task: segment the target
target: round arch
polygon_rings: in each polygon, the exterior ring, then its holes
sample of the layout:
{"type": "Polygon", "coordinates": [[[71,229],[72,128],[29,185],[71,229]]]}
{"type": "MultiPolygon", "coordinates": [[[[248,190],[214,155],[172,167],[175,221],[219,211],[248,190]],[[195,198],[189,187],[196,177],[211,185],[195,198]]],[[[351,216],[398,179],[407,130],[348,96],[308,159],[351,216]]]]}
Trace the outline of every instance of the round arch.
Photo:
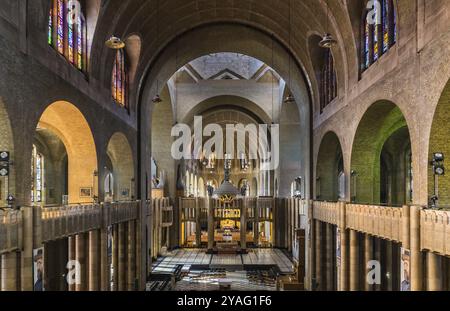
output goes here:
{"type": "Polygon", "coordinates": [[[107,155],[111,161],[114,179],[114,199],[120,201],[128,201],[133,199],[134,195],[134,161],[131,147],[127,138],[123,133],[117,132],[112,135],[107,146],[107,155]]]}
{"type": "Polygon", "coordinates": [[[88,123],[83,115],[77,107],[70,103],[65,101],[57,101],[48,106],[40,117],[37,128],[49,130],[59,138],[63,143],[66,149],[68,157],[68,203],[89,203],[93,202],[95,196],[98,195],[97,190],[98,185],[95,177],[98,171],[98,166],[96,148],[92,132],[88,123]]]}
{"type": "MultiPolygon", "coordinates": [[[[450,112],[450,80],[449,80],[442,93],[435,111],[431,128],[429,148],[429,163],[433,160],[434,153],[443,153],[445,158],[444,165],[447,170],[450,168],[446,164],[450,162],[447,160],[450,156],[450,146],[449,142],[450,124],[449,120],[450,112]]],[[[438,177],[439,186],[438,191],[438,206],[450,206],[450,178],[449,174],[447,174],[438,177]]],[[[428,197],[432,197],[435,193],[434,171],[430,165],[428,168],[428,197]]]]}
{"type": "MultiPolygon", "coordinates": [[[[141,82],[141,90],[140,103],[148,103],[161,90],[156,88],[163,85],[162,81],[167,81],[178,68],[192,60],[208,53],[233,52],[251,56],[269,65],[283,77],[290,77],[292,88],[292,93],[298,106],[298,111],[301,128],[299,135],[301,135],[299,161],[301,165],[301,174],[306,180],[310,180],[310,142],[311,106],[309,82],[303,73],[302,67],[294,61],[289,62],[292,57],[286,49],[270,35],[250,27],[234,24],[214,24],[207,27],[200,27],[192,30],[177,38],[165,47],[164,51],[147,66],[148,73],[141,82]],[[236,37],[235,33],[242,33],[242,36],[236,37]],[[231,38],[225,41],[224,38],[231,38]]],[[[150,105],[140,105],[140,114],[143,119],[151,113],[150,105]]],[[[148,125],[145,120],[141,120],[141,131],[145,133],[149,132],[148,125]]],[[[306,183],[307,198],[309,198],[309,183],[306,183]]],[[[147,155],[141,152],[142,158],[147,155]]]]}
{"type": "Polygon", "coordinates": [[[334,201],[342,198],[342,186],[346,187],[344,179],[344,185],[342,185],[342,173],[345,172],[343,161],[341,144],[337,135],[333,132],[327,132],[322,139],[320,146],[316,164],[316,172],[315,195],[317,200],[334,201]]]}
{"type": "MultiPolygon", "coordinates": [[[[397,176],[389,175],[389,167],[386,162],[386,155],[394,155],[388,162],[397,168],[400,169],[399,164],[410,167],[411,163],[405,163],[407,159],[403,159],[396,157],[407,151],[406,145],[411,148],[409,129],[407,122],[402,112],[398,106],[391,101],[381,100],[371,105],[363,116],[359,124],[354,138],[352,150],[351,161],[350,191],[352,201],[361,203],[380,204],[394,204],[396,200],[388,200],[388,202],[383,202],[383,190],[394,192],[401,191],[394,187],[394,179],[401,179],[397,176]],[[389,180],[390,184],[386,185],[389,180]]],[[[396,186],[404,188],[405,184],[401,185],[396,186]]],[[[398,201],[405,201],[405,198],[398,201]]]]}

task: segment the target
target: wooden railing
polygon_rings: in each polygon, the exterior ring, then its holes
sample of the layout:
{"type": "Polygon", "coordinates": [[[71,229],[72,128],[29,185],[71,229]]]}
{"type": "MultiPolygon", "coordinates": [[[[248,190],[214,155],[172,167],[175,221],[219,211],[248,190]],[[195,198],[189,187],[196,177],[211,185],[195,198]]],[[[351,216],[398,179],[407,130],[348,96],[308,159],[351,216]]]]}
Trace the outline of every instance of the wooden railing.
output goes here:
{"type": "Polygon", "coordinates": [[[50,241],[93,230],[104,228],[111,225],[126,222],[137,219],[139,214],[139,202],[119,202],[115,203],[110,203],[83,205],[75,205],[55,207],[49,207],[37,208],[35,224],[41,227],[42,233],[41,238],[43,242],[50,241]]]}
{"type": "Polygon", "coordinates": [[[345,212],[346,216],[346,227],[354,230],[392,241],[400,242],[402,238],[402,208],[379,206],[365,205],[351,204],[347,204],[345,212]]]}
{"type": "Polygon", "coordinates": [[[450,256],[450,211],[421,210],[420,215],[421,221],[420,232],[421,242],[421,246],[422,250],[428,250],[446,256],[450,256]]]}
{"type": "Polygon", "coordinates": [[[0,210],[0,254],[11,252],[22,249],[22,229],[23,217],[21,211],[11,210],[0,210]]]}

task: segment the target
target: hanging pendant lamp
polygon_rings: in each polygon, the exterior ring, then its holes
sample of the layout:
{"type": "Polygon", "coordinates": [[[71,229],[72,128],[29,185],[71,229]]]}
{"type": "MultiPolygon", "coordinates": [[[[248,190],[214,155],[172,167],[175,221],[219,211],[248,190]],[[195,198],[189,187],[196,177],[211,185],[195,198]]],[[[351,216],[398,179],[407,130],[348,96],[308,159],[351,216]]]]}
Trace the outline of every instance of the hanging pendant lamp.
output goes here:
{"type": "Polygon", "coordinates": [[[329,10],[328,1],[326,1],[327,9],[327,14],[326,29],[327,33],[323,36],[322,40],[319,42],[319,46],[322,48],[327,48],[329,49],[333,47],[337,42],[329,32],[329,10]]]}

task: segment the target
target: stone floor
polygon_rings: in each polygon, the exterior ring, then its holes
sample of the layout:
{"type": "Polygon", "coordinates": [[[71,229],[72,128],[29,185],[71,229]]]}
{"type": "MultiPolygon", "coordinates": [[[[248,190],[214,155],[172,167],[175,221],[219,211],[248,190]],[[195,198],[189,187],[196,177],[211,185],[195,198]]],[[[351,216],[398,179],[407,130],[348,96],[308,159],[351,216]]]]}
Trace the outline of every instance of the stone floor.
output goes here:
{"type": "Polygon", "coordinates": [[[276,249],[259,249],[249,250],[249,253],[244,255],[228,255],[224,254],[220,255],[214,255],[206,254],[204,250],[196,249],[180,249],[172,252],[156,261],[153,266],[153,272],[160,273],[170,273],[174,271],[178,265],[182,265],[184,271],[189,271],[191,265],[197,265],[228,266],[259,265],[276,265],[282,274],[288,274],[293,273],[293,269],[291,261],[282,250],[276,249]]]}
{"type": "Polygon", "coordinates": [[[219,279],[225,279],[231,282],[231,291],[276,291],[276,277],[265,271],[257,275],[253,273],[244,271],[237,271],[233,272],[225,271],[190,271],[181,281],[177,282],[174,291],[219,291],[219,279]]]}

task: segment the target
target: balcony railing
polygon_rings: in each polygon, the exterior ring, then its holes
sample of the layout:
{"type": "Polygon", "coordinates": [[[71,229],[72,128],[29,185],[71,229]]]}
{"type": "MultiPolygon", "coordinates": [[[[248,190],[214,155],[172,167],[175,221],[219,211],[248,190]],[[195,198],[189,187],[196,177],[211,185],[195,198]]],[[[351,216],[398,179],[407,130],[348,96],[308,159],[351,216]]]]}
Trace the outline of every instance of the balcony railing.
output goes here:
{"type": "Polygon", "coordinates": [[[54,240],[107,227],[111,225],[130,221],[138,218],[139,202],[118,202],[116,203],[110,203],[83,205],[75,205],[55,207],[49,207],[37,208],[36,219],[36,225],[41,227],[42,233],[41,238],[43,242],[54,240]]]}
{"type": "Polygon", "coordinates": [[[400,242],[402,233],[402,208],[379,206],[366,205],[350,204],[346,204],[346,227],[354,230],[392,241],[400,242]]]}
{"type": "Polygon", "coordinates": [[[420,232],[421,240],[421,247],[423,250],[427,250],[435,252],[445,256],[450,256],[450,211],[421,210],[420,216],[421,220],[420,232]]]}
{"type": "Polygon", "coordinates": [[[22,249],[22,229],[23,217],[21,211],[11,210],[0,210],[0,254],[11,252],[22,249]]]}
{"type": "Polygon", "coordinates": [[[337,225],[339,220],[339,205],[338,203],[330,202],[326,202],[314,201],[313,204],[313,215],[314,219],[327,223],[335,225],[337,225]]]}

